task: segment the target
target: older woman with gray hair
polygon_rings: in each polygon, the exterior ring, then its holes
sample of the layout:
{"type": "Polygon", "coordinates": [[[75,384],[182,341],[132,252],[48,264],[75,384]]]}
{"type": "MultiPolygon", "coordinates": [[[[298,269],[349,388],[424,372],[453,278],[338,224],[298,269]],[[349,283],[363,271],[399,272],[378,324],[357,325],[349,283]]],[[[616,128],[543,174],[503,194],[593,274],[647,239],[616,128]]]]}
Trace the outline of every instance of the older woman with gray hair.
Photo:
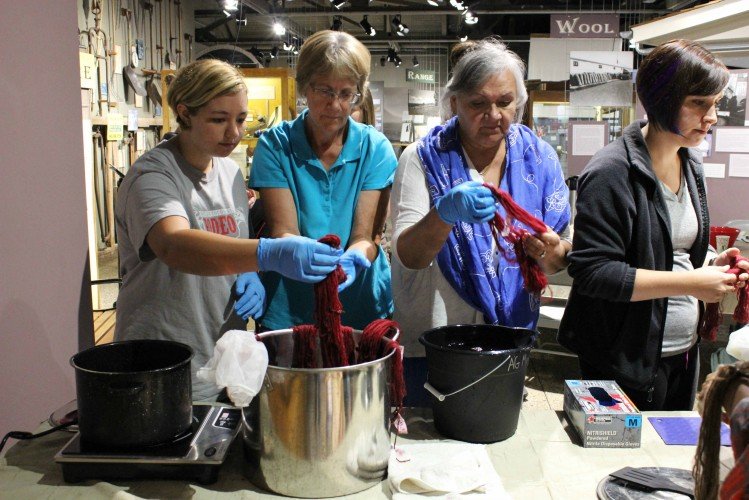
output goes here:
{"type": "MultiPolygon", "coordinates": [[[[338,287],[344,310],[342,324],[361,329],[375,319],[391,315],[393,307],[390,286],[390,268],[386,255],[374,241],[384,223],[389,194],[397,161],[389,141],[372,127],[355,122],[350,116],[351,108],[359,102],[366,88],[370,69],[370,52],[354,37],[344,32],[326,30],[315,33],[304,42],[299,55],[296,78],[298,92],[306,98],[308,108],[294,120],[272,128],[262,135],[255,150],[249,186],[259,191],[265,207],[266,221],[272,237],[279,238],[301,235],[316,239],[330,233],[338,235],[345,250],[340,263],[348,279],[338,287]]],[[[261,321],[263,329],[280,329],[313,322],[313,289],[310,285],[287,279],[274,271],[262,276],[267,292],[267,309],[261,321]]]]}
{"type": "Polygon", "coordinates": [[[522,240],[527,255],[535,259],[546,274],[554,273],[566,267],[566,255],[571,246],[567,236],[570,213],[567,189],[556,153],[528,128],[518,123],[527,99],[522,60],[497,39],[486,39],[478,42],[458,60],[442,101],[452,116],[445,124],[434,127],[423,139],[405,149],[400,158],[393,187],[391,210],[393,222],[393,294],[395,302],[395,318],[402,327],[401,342],[406,348],[406,375],[411,404],[423,403],[416,395],[425,376],[426,366],[418,336],[426,330],[449,324],[491,324],[535,329],[539,317],[540,297],[525,290],[520,270],[511,245],[501,240],[502,249],[496,248],[488,222],[497,210],[505,217],[504,209],[496,204],[487,182],[511,194],[513,200],[547,225],[548,231],[536,237],[529,235],[522,240]]]}

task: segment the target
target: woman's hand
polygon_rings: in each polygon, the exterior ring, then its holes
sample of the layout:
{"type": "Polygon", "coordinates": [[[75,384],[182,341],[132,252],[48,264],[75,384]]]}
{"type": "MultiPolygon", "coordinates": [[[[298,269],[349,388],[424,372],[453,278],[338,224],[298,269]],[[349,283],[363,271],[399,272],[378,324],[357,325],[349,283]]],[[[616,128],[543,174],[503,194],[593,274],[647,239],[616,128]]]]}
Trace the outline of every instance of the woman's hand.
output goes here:
{"type": "Polygon", "coordinates": [[[478,181],[468,181],[456,186],[451,189],[440,198],[435,201],[435,208],[440,218],[445,222],[452,225],[459,221],[471,223],[478,223],[487,222],[493,218],[496,211],[494,195],[478,181]]]}
{"type": "MultiPolygon", "coordinates": [[[[741,256],[739,248],[731,247],[720,253],[713,262],[713,266],[721,266],[730,265],[733,258],[741,256]]],[[[736,286],[740,288],[746,286],[749,275],[749,261],[745,260],[742,260],[736,265],[743,271],[738,274],[737,278],[736,286]]]]}
{"type": "Polygon", "coordinates": [[[567,263],[566,256],[570,249],[570,243],[561,239],[557,233],[547,226],[547,231],[537,237],[529,233],[523,240],[523,246],[527,255],[536,260],[546,274],[552,274],[566,267],[567,263]]]}
{"type": "Polygon", "coordinates": [[[734,286],[737,281],[736,275],[728,273],[729,264],[719,266],[715,265],[702,267],[690,272],[691,286],[692,290],[690,294],[699,300],[708,303],[720,302],[726,293],[734,290],[734,286]]]}
{"type": "Polygon", "coordinates": [[[235,303],[234,308],[237,313],[243,320],[247,321],[249,317],[256,319],[264,314],[265,306],[265,299],[266,295],[264,287],[257,273],[256,272],[245,273],[240,275],[235,282],[235,294],[237,298],[235,303]]]}

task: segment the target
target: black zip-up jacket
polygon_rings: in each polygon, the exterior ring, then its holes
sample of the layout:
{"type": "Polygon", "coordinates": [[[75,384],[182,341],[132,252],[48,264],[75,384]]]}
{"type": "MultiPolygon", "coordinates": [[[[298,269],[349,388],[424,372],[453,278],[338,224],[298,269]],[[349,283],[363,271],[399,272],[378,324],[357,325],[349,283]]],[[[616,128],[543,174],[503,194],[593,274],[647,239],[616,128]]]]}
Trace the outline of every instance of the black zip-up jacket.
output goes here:
{"type": "MultiPolygon", "coordinates": [[[[574,281],[558,333],[559,343],[576,353],[580,359],[636,390],[651,391],[660,355],[667,309],[667,298],[630,302],[637,268],[664,271],[672,269],[673,259],[670,216],[653,169],[641,129],[647,122],[636,122],[627,127],[621,137],[598,152],[584,170],[578,181],[572,251],[569,255],[569,273],[574,281]]],[[[682,148],[679,152],[682,159],[683,173],[698,218],[698,233],[693,247],[689,250],[690,260],[695,268],[703,266],[709,243],[709,219],[701,156],[696,150],[682,148]]]]}

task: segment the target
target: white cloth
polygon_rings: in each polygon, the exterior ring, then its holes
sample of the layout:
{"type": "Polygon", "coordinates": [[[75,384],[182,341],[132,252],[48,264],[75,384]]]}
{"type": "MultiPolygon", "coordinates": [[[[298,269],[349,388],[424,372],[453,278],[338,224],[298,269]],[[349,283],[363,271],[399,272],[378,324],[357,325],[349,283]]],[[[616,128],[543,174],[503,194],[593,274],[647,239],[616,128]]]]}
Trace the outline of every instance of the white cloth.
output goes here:
{"type": "Polygon", "coordinates": [[[254,396],[260,391],[268,365],[268,357],[267,350],[264,344],[256,340],[254,332],[243,330],[230,330],[221,337],[216,344],[213,356],[206,365],[198,370],[197,377],[204,381],[214,383],[221,389],[226,388],[228,396],[234,405],[240,407],[248,406],[254,396]]]}
{"type": "Polygon", "coordinates": [[[397,446],[391,452],[388,468],[388,483],[392,493],[393,500],[404,500],[419,495],[435,498],[452,499],[472,498],[511,499],[510,495],[505,491],[500,478],[497,474],[483,445],[454,442],[428,442],[428,443],[397,446]]]}
{"type": "Polygon", "coordinates": [[[732,356],[742,361],[749,361],[749,324],[735,331],[730,334],[728,343],[725,351],[732,356]]]}

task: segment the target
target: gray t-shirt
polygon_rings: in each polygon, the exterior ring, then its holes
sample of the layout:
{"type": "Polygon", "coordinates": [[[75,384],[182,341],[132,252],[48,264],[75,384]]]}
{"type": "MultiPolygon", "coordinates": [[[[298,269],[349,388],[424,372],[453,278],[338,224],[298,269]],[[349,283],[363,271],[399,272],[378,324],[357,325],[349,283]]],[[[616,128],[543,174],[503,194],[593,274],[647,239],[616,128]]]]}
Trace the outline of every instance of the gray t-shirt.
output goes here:
{"type": "Polygon", "coordinates": [[[213,158],[213,168],[206,175],[191,167],[181,155],[174,139],[159,145],[139,158],[130,169],[118,190],[116,217],[122,286],[118,296],[115,340],[146,339],[172,340],[190,345],[196,351],[192,363],[193,400],[214,399],[219,392],[217,386],[197,380],[195,372],[211,358],[216,342],[224,332],[233,329],[246,329],[246,324],[233,310],[232,287],[237,275],[210,277],[187,274],[170,268],[154,256],[145,239],[154,223],[168,216],[179,216],[188,220],[192,229],[204,230],[236,238],[250,237],[248,198],[240,169],[231,159],[213,158]]]}
{"type": "MultiPolygon", "coordinates": [[[[689,250],[696,240],[698,229],[698,220],[683,175],[677,195],[660,181],[661,190],[667,205],[671,222],[671,231],[673,251],[673,272],[685,272],[695,269],[690,261],[689,250]]],[[[687,295],[669,297],[668,301],[662,349],[662,356],[666,357],[680,354],[689,350],[697,340],[698,312],[698,302],[695,297],[687,295]]]]}

